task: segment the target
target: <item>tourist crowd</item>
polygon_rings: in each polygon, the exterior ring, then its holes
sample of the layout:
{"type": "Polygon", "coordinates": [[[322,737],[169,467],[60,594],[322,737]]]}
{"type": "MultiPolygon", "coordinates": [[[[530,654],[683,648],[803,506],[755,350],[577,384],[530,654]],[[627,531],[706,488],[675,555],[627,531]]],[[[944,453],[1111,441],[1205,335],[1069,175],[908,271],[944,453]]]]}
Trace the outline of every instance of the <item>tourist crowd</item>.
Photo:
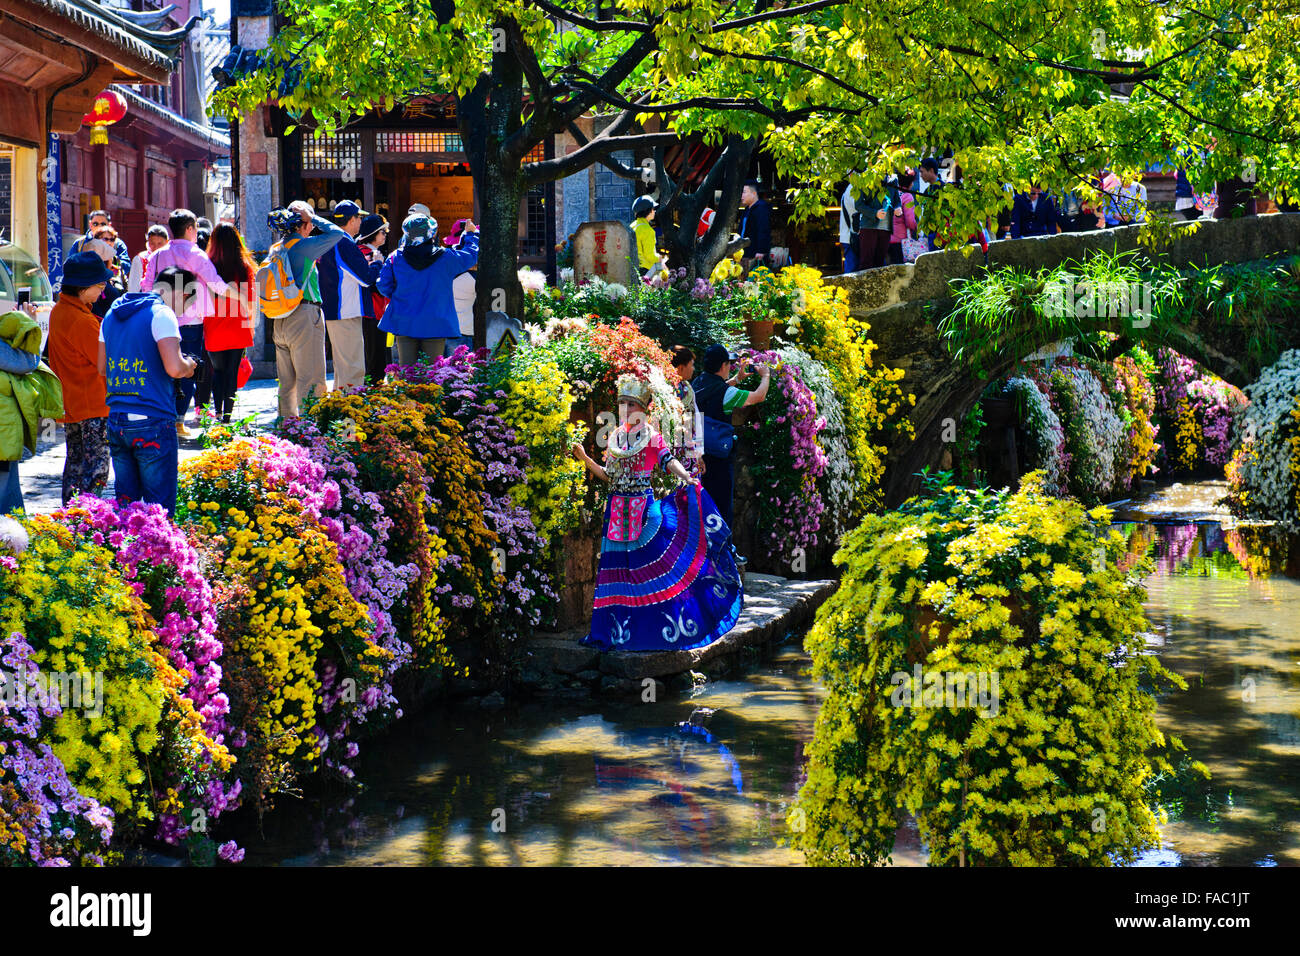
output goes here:
{"type": "Polygon", "coordinates": [[[173,210],[167,224],[148,228],[145,248],[133,257],[104,210],[89,215],[89,229],[69,250],[44,349],[34,307],[27,303],[0,324],[0,515],[24,508],[18,466],[24,448],[34,453],[41,424],[53,419],[64,425],[66,453],[61,496],[65,505],[80,493],[104,494],[112,463],[117,498],[160,503],[171,513],[175,509],[179,442],[197,437],[186,422],[192,406],[198,423],[231,421],[236,394],[253,372],[248,354],[262,320],[275,347],[280,418],[298,417],[307,398],[326,395],[326,340],[333,355],[336,390],[382,380],[395,350],[400,363],[413,364],[418,353],[434,358],[472,341],[478,238],[475,223],[461,219],[439,244],[438,225],[426,206],[414,204],[402,226],[403,240],[391,254],[384,253],[390,224],[347,200],[335,205],[333,221],[317,215],[309,203],[298,201],[268,214],[274,241],[264,261],[258,263],[232,223],[211,223],[186,209],[173,210]]]}

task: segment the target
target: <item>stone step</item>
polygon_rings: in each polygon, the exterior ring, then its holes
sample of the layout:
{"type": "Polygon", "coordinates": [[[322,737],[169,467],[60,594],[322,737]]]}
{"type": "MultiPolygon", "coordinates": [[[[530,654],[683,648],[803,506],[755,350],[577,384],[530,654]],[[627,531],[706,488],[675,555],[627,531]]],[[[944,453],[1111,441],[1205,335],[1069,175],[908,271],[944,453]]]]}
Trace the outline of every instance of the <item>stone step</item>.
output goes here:
{"type": "Polygon", "coordinates": [[[739,653],[743,648],[761,645],[809,625],[817,609],[835,589],[837,582],[832,580],[793,580],[774,575],[748,573],[745,582],[745,605],[737,624],[732,630],[708,647],[692,650],[643,652],[613,651],[602,654],[579,643],[586,633],[586,629],[571,629],[562,633],[537,633],[528,644],[531,666],[550,673],[571,674],[594,669],[621,681],[638,681],[647,678],[666,678],[696,670],[707,663],[739,653]]]}

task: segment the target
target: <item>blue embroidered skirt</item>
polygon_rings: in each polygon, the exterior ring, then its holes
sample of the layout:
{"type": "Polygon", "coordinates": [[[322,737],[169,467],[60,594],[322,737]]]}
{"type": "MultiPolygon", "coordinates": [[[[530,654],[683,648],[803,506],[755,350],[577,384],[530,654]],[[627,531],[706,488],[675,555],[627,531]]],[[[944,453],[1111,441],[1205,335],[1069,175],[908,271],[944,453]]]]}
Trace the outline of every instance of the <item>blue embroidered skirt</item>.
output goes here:
{"type": "Polygon", "coordinates": [[[607,508],[590,634],[583,642],[607,650],[651,651],[693,649],[709,645],[734,627],[743,606],[743,588],[729,543],[730,534],[710,496],[698,486],[688,485],[659,500],[649,492],[636,496],[611,495],[607,508]]]}

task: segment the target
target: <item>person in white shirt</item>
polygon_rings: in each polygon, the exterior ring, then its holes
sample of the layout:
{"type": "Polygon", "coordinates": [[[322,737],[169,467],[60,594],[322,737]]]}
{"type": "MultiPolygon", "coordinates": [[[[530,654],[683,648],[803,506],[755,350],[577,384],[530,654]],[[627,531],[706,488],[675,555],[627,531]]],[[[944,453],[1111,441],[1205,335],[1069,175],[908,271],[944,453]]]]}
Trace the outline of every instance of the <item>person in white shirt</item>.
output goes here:
{"type": "Polygon", "coordinates": [[[840,243],[843,249],[844,263],[843,272],[848,273],[857,271],[858,267],[856,250],[854,242],[853,225],[856,209],[852,186],[851,184],[846,187],[841,197],[840,228],[840,243]]]}
{"type": "Polygon", "coordinates": [[[152,253],[168,244],[170,237],[165,226],[156,224],[150,227],[146,235],[146,249],[137,254],[132,260],[128,280],[127,292],[139,292],[144,273],[145,262],[152,253]]]}
{"type": "MultiPolygon", "coordinates": [[[[474,306],[476,301],[477,265],[455,277],[452,284],[452,295],[458,319],[460,337],[456,339],[449,339],[445,346],[445,354],[450,356],[459,345],[464,345],[472,351],[474,347],[474,306]]],[[[468,220],[461,219],[454,224],[450,233],[444,240],[444,245],[453,248],[458,246],[468,220]]]]}

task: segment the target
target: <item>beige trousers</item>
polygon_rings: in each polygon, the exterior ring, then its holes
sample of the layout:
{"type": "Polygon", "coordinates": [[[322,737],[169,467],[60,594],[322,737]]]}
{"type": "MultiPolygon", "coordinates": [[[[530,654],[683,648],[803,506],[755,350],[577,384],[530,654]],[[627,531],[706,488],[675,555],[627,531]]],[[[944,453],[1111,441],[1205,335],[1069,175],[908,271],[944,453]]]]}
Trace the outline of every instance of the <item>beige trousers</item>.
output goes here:
{"type": "Polygon", "coordinates": [[[300,401],[314,392],[318,400],[327,393],[325,355],[325,323],[319,305],[304,302],[291,313],[275,320],[274,335],[279,393],[279,413],[282,418],[297,417],[300,413],[300,401]]]}
{"type": "Polygon", "coordinates": [[[418,355],[422,352],[431,360],[442,357],[446,342],[446,338],[419,338],[397,335],[395,341],[397,356],[397,365],[416,365],[418,361],[418,355]]]}
{"type": "Polygon", "coordinates": [[[325,322],[333,358],[334,370],[334,389],[363,385],[366,372],[362,317],[342,318],[325,322]]]}

